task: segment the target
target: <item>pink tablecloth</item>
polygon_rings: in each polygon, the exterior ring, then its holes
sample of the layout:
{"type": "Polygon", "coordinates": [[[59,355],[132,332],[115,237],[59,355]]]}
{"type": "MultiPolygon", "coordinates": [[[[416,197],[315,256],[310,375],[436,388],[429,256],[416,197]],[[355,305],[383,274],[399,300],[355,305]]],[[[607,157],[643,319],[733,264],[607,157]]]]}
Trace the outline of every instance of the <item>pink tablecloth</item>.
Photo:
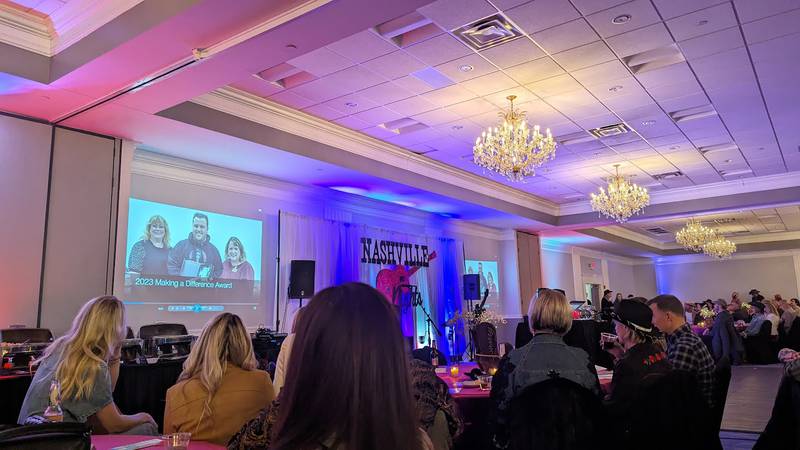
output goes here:
{"type": "MultiPolygon", "coordinates": [[[[453,383],[456,381],[464,382],[470,379],[465,374],[478,367],[476,363],[469,362],[459,364],[459,377],[456,379],[450,376],[449,367],[445,367],[446,373],[436,373],[451,389],[451,394],[454,399],[465,398],[489,398],[490,394],[490,390],[482,390],[478,387],[470,387],[464,386],[460,392],[456,393],[452,392],[453,383]]],[[[608,393],[613,375],[613,371],[601,368],[598,368],[598,375],[600,386],[604,393],[608,393]]]]}
{"type": "MultiPolygon", "coordinates": [[[[158,437],[152,436],[120,435],[93,435],[91,439],[93,447],[97,450],[109,450],[116,447],[132,444],[157,438],[158,437]]],[[[187,450],[217,450],[224,449],[225,447],[205,442],[195,441],[191,441],[187,450]]],[[[147,448],[155,449],[165,448],[163,441],[162,444],[147,448]]]]}

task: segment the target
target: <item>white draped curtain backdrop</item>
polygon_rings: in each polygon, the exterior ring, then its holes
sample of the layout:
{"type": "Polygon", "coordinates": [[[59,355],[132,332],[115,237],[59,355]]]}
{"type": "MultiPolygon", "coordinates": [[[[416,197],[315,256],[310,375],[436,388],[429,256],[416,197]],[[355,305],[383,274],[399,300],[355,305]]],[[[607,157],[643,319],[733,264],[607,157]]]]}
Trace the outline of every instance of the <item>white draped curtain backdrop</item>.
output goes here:
{"type": "MultiPolygon", "coordinates": [[[[360,281],[375,286],[376,276],[380,270],[389,266],[361,263],[361,237],[383,240],[428,245],[429,253],[436,252],[437,258],[426,268],[421,268],[412,279],[422,296],[424,306],[431,314],[433,321],[445,335],[431,338],[438,340],[441,349],[447,354],[463,352],[464,343],[463,330],[453,328],[449,348],[440,343],[448,342],[448,330],[442,326],[462,307],[463,242],[450,238],[408,234],[386,229],[282,212],[280,216],[280,252],[278,304],[282,331],[291,331],[295,313],[299,307],[299,300],[287,300],[291,260],[315,260],[315,292],[327,287],[351,281],[360,281]]],[[[416,323],[416,337],[425,336],[426,326],[424,314],[418,311],[416,323]]]]}

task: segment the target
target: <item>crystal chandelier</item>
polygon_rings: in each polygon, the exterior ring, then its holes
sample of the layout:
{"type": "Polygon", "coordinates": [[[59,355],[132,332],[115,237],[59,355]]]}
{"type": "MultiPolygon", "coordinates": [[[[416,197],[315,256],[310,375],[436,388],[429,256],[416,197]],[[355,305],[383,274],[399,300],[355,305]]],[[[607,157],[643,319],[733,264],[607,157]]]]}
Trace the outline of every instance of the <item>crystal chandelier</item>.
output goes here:
{"type": "Polygon", "coordinates": [[[701,224],[701,222],[693,218],[690,218],[685,226],[676,233],[676,242],[684,247],[685,249],[699,252],[703,250],[703,245],[715,238],[717,234],[711,229],[701,224]]]}
{"type": "Polygon", "coordinates": [[[737,250],[736,244],[722,236],[718,236],[708,242],[702,247],[705,254],[712,256],[719,259],[726,259],[731,257],[731,255],[737,250]]]}
{"type": "Polygon", "coordinates": [[[628,181],[623,176],[619,175],[619,164],[614,166],[616,170],[616,174],[608,179],[607,193],[601,186],[599,189],[599,194],[591,193],[591,204],[592,210],[600,213],[621,223],[626,222],[632,215],[640,213],[650,202],[649,195],[646,189],[628,181]]]}
{"type": "Polygon", "coordinates": [[[499,113],[504,121],[494,128],[490,127],[477,138],[473,148],[474,162],[478,165],[507,177],[511,181],[522,181],[526,176],[535,175],[535,168],[540,166],[549,159],[553,159],[555,155],[556,143],[549,129],[543,135],[538,125],[530,128],[525,119],[525,112],[515,110],[513,102],[517,96],[511,95],[506,97],[510,103],[509,112],[499,113]]]}

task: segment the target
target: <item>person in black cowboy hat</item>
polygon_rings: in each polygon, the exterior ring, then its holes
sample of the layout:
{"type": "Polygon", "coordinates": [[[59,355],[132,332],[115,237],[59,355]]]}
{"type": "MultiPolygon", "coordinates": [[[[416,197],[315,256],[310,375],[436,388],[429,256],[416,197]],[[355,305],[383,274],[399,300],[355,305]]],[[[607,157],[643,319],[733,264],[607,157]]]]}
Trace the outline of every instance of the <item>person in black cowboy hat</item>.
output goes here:
{"type": "Polygon", "coordinates": [[[609,412],[620,427],[626,427],[630,420],[631,406],[644,377],[654,374],[664,374],[673,369],[662,347],[654,343],[659,335],[652,322],[652,311],[645,303],[647,299],[639,298],[621,300],[614,308],[612,315],[618,339],[612,348],[607,351],[615,357],[614,372],[606,402],[609,412]]]}

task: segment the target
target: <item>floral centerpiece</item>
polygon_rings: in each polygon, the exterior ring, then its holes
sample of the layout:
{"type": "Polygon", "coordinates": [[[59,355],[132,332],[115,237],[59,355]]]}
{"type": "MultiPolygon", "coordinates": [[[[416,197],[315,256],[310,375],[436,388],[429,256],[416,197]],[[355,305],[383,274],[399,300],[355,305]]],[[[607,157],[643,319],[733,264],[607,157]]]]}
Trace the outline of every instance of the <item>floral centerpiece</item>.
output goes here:
{"type": "Polygon", "coordinates": [[[698,314],[700,315],[703,320],[697,325],[704,328],[709,328],[712,326],[716,313],[712,310],[706,307],[704,307],[699,310],[698,314]]]}
{"type": "Polygon", "coordinates": [[[457,311],[453,318],[446,322],[447,326],[453,325],[460,321],[464,322],[470,330],[474,330],[477,325],[481,323],[490,323],[496,327],[501,324],[506,324],[507,322],[505,318],[493,310],[484,308],[482,309],[476,308],[475,310],[464,312],[457,311]]]}

